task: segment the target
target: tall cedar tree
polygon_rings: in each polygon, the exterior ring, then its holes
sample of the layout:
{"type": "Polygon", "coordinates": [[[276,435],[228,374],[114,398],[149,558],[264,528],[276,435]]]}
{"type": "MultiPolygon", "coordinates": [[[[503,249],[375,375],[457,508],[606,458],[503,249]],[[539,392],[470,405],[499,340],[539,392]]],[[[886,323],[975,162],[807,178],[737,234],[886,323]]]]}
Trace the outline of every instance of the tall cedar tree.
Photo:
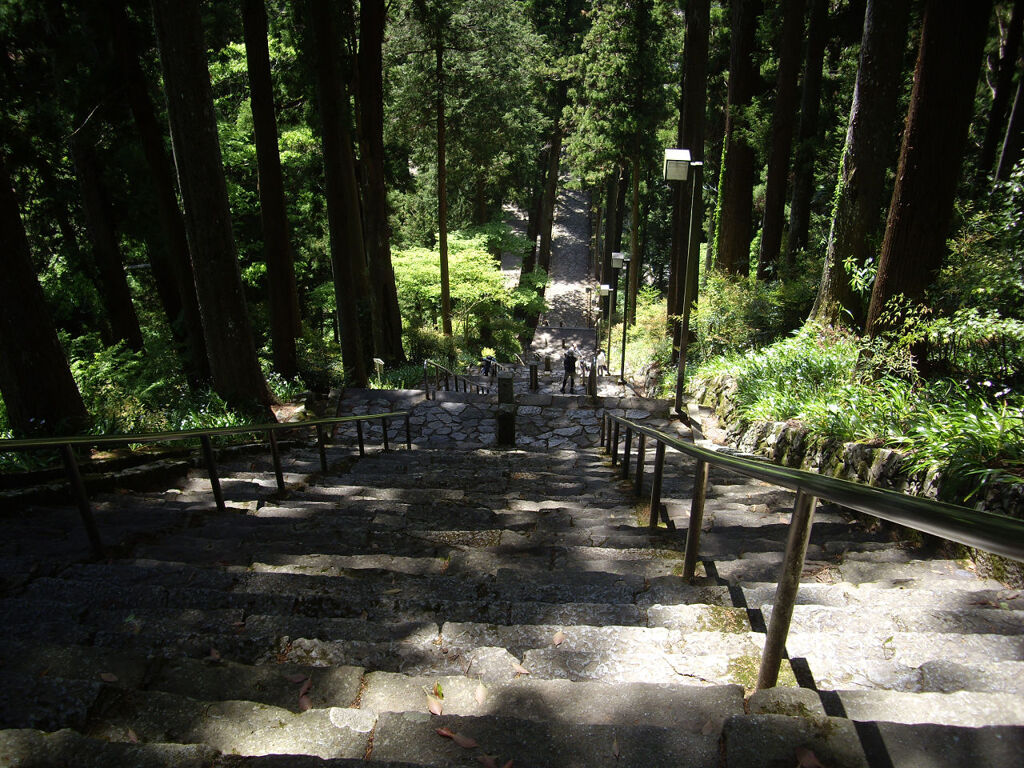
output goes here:
{"type": "Polygon", "coordinates": [[[317,82],[318,104],[321,121],[330,245],[342,356],[346,377],[354,386],[364,387],[368,385],[367,332],[372,332],[361,215],[350,125],[349,99],[341,75],[337,47],[339,39],[332,4],[326,0],[308,0],[311,39],[317,82]]]}
{"type": "Polygon", "coordinates": [[[762,8],[761,0],[734,0],[732,7],[732,33],[724,145],[719,190],[719,213],[717,225],[715,261],[718,268],[729,274],[748,275],[752,226],[753,191],[755,168],[755,151],[750,142],[746,112],[749,107],[757,85],[758,73],[755,55],[757,22],[762,8]]]}
{"type": "Polygon", "coordinates": [[[908,301],[920,301],[942,263],[964,149],[973,112],[975,93],[991,8],[989,0],[966,3],[947,3],[942,0],[927,0],[925,7],[914,81],[878,271],[868,312],[866,331],[874,337],[892,325],[893,318],[885,316],[890,300],[902,295],[908,301]]]}
{"type": "Polygon", "coordinates": [[[782,245],[786,196],[798,95],[798,81],[804,24],[804,13],[807,0],[786,0],[782,5],[783,20],[778,45],[779,65],[776,82],[775,99],[765,192],[765,207],[762,220],[762,232],[757,271],[758,279],[763,280],[777,273],[777,264],[782,245]]]}
{"type": "Polygon", "coordinates": [[[295,339],[301,329],[294,266],[294,257],[290,241],[281,168],[269,54],[267,16],[264,0],[243,0],[242,15],[258,171],[260,206],[270,310],[272,353],[274,369],[285,378],[291,379],[298,374],[295,339]]]}
{"type": "Polygon", "coordinates": [[[1007,127],[996,172],[996,179],[1000,181],[1008,181],[1012,170],[1019,160],[1024,149],[1024,70],[1018,79],[1017,90],[1007,127]]]}
{"type": "Polygon", "coordinates": [[[828,0],[810,0],[811,6],[807,32],[807,46],[801,95],[801,106],[796,150],[794,161],[794,176],[785,264],[793,265],[797,251],[807,249],[809,234],[812,202],[814,190],[814,166],[818,143],[818,129],[823,62],[827,39],[828,0]]]}
{"type": "Polygon", "coordinates": [[[173,147],[184,210],[187,233],[214,390],[231,406],[270,419],[271,397],[258,362],[235,249],[225,178],[223,169],[198,0],[152,0],[173,147]]]}
{"type": "Polygon", "coordinates": [[[977,168],[979,185],[991,171],[1004,135],[1004,130],[1007,124],[1007,111],[1014,93],[1013,76],[1017,65],[1024,29],[1024,0],[1015,0],[996,68],[996,80],[993,90],[993,98],[977,168]]]}
{"type": "Polygon", "coordinates": [[[857,329],[863,326],[865,305],[853,290],[847,265],[859,270],[877,254],[883,228],[885,175],[895,151],[894,131],[900,87],[902,62],[909,12],[909,0],[867,0],[858,68],[846,138],[822,277],[810,318],[824,324],[852,322],[857,329]]]}
{"type": "Polygon", "coordinates": [[[128,103],[142,147],[156,203],[158,222],[167,264],[154,263],[154,277],[161,300],[176,336],[185,339],[185,366],[191,382],[209,380],[210,373],[190,254],[184,224],[178,202],[174,170],[165,146],[165,131],[157,117],[147,78],[142,68],[137,30],[131,24],[121,2],[110,0],[105,3],[106,17],[97,34],[108,34],[124,86],[124,96],[128,103]]]}
{"type": "Polygon", "coordinates": [[[373,319],[380,345],[374,353],[390,365],[405,361],[402,343],[402,321],[400,313],[394,272],[391,259],[391,236],[385,174],[383,84],[383,62],[382,51],[386,19],[385,0],[363,0],[360,4],[360,27],[357,71],[358,77],[357,93],[364,196],[363,216],[365,228],[364,234],[371,287],[374,293],[373,319]]]}
{"type": "Polygon", "coordinates": [[[37,434],[70,434],[86,428],[88,416],[60,344],[32,263],[31,254],[5,158],[0,153],[0,270],[4,276],[0,283],[0,388],[10,424],[16,436],[22,437],[37,434]]]}

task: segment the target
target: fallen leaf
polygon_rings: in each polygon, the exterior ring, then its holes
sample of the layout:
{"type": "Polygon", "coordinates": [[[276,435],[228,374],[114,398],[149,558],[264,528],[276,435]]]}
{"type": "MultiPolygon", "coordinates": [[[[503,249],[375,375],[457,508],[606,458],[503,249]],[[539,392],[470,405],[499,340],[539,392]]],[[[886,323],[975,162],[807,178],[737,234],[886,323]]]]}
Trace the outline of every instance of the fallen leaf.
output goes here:
{"type": "Polygon", "coordinates": [[[290,675],[286,676],[286,678],[289,682],[297,684],[302,683],[307,679],[307,675],[303,673],[295,673],[290,675]]]}
{"type": "Polygon", "coordinates": [[[712,734],[716,730],[715,723],[710,718],[703,726],[701,730],[702,735],[708,736],[712,734]]]}
{"type": "Polygon", "coordinates": [[[303,712],[307,711],[313,707],[313,703],[308,695],[303,694],[299,696],[298,702],[299,710],[303,712]]]}
{"type": "Polygon", "coordinates": [[[128,729],[127,734],[127,738],[130,743],[138,743],[139,740],[137,735],[132,729],[128,729]]]}
{"type": "Polygon", "coordinates": [[[518,674],[529,675],[530,671],[521,665],[522,664],[515,663],[512,666],[514,671],[518,674]]]}
{"type": "Polygon", "coordinates": [[[399,588],[396,588],[392,589],[386,590],[382,593],[385,595],[391,595],[400,593],[402,590],[399,588]]]}
{"type": "Polygon", "coordinates": [[[211,646],[208,659],[213,661],[217,661],[221,660],[221,655],[217,649],[211,646]]]}
{"type": "Polygon", "coordinates": [[[446,728],[437,728],[436,733],[441,736],[452,739],[457,745],[463,748],[469,749],[477,747],[478,743],[472,738],[453,732],[446,728]]]}
{"type": "Polygon", "coordinates": [[[439,699],[444,699],[444,695],[442,687],[439,681],[436,682],[434,687],[433,694],[435,696],[439,699]]]}
{"type": "Polygon", "coordinates": [[[99,676],[102,681],[109,683],[113,683],[118,682],[119,678],[115,674],[108,672],[102,672],[99,676]]]}
{"type": "Polygon", "coordinates": [[[483,705],[488,695],[488,691],[486,687],[482,684],[478,683],[478,684],[475,690],[475,699],[479,705],[483,705]]]}
{"type": "Polygon", "coordinates": [[[512,768],[513,764],[513,760],[510,759],[503,767],[504,768],[512,768]]]}
{"type": "Polygon", "coordinates": [[[560,631],[556,632],[553,638],[553,643],[556,647],[561,645],[565,641],[566,637],[563,631],[559,630],[560,631]]]}
{"type": "Polygon", "coordinates": [[[620,756],[620,749],[617,737],[613,737],[613,741],[612,750],[614,756],[617,760],[620,756]]]}
{"type": "Polygon", "coordinates": [[[796,748],[795,754],[798,760],[798,768],[825,768],[825,766],[821,763],[813,752],[809,749],[803,746],[796,748]]]}
{"type": "Polygon", "coordinates": [[[306,695],[310,691],[313,686],[312,680],[311,678],[307,678],[300,689],[299,694],[300,698],[306,695]]]}
{"type": "Polygon", "coordinates": [[[443,706],[441,700],[436,696],[431,694],[427,694],[427,703],[429,711],[433,714],[438,716],[442,715],[443,706]]]}
{"type": "Polygon", "coordinates": [[[477,757],[478,762],[480,762],[486,768],[498,768],[497,764],[494,758],[490,756],[486,755],[482,755],[477,757]]]}

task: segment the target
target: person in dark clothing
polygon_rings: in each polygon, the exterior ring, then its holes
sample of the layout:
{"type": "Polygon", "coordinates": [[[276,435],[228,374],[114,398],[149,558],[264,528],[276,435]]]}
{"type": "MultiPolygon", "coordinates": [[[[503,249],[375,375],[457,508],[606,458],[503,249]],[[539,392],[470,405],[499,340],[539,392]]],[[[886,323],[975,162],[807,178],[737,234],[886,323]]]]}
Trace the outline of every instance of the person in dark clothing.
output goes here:
{"type": "Polygon", "coordinates": [[[576,365],[578,354],[574,344],[565,353],[563,360],[564,371],[563,380],[561,386],[561,392],[564,393],[566,382],[570,382],[570,393],[574,393],[576,370],[576,365]]]}

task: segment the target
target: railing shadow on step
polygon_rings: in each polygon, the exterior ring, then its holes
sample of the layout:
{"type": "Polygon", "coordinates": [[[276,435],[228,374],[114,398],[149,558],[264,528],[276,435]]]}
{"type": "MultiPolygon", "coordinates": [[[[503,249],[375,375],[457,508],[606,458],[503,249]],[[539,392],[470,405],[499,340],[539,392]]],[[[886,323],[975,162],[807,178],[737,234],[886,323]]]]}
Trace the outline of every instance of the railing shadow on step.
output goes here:
{"type": "Polygon", "coordinates": [[[660,500],[666,448],[670,448],[696,459],[697,463],[686,541],[683,578],[693,578],[696,567],[710,466],[729,469],[749,477],[796,491],[796,501],[789,526],[787,543],[758,677],[757,689],[776,686],[813,522],[814,506],[820,498],[897,524],[1015,560],[1024,561],[1024,522],[1010,517],[916,497],[769,463],[713,451],[607,412],[601,420],[600,443],[614,466],[621,465],[621,478],[629,479],[633,435],[637,435],[635,490],[639,497],[643,492],[643,472],[648,438],[657,444],[650,493],[650,529],[656,529],[659,519],[670,522],[660,500]],[[623,442],[621,460],[619,454],[620,434],[623,442]]]}
{"type": "Polygon", "coordinates": [[[284,492],[285,486],[277,435],[281,430],[315,429],[322,472],[328,472],[325,427],[330,427],[332,436],[337,425],[355,422],[360,456],[365,455],[363,422],[381,421],[383,450],[390,451],[388,431],[390,420],[403,418],[405,423],[406,448],[412,450],[410,416],[408,410],[382,413],[313,419],[299,422],[269,423],[220,428],[118,435],[88,435],[51,438],[0,440],[0,453],[55,449],[61,452],[71,492],[74,496],[94,554],[101,559],[106,555],[91,509],[88,495],[75,454],[75,448],[109,445],[129,445],[145,443],[165,443],[199,439],[212,490],[218,510],[225,513],[226,508],[217,470],[213,444],[213,437],[265,433],[271,450],[278,492],[284,492]]]}

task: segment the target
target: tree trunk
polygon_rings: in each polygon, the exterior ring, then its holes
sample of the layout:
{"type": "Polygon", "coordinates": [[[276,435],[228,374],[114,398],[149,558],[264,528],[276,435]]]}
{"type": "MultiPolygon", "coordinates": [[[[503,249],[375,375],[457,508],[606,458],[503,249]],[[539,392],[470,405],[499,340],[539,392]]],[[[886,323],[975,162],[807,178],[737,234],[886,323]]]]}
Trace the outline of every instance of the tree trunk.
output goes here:
{"type": "Polygon", "coordinates": [[[122,260],[110,202],[102,181],[100,167],[93,144],[94,135],[87,124],[71,138],[71,151],[81,192],[81,198],[95,266],[97,271],[100,296],[109,319],[115,342],[122,341],[131,349],[138,351],[143,349],[143,340],[122,260]]]}
{"type": "Polygon", "coordinates": [[[892,140],[901,81],[902,55],[905,43],[909,11],[909,0],[867,0],[859,63],[825,261],[818,293],[809,318],[823,324],[833,324],[851,319],[855,328],[863,328],[864,303],[854,292],[845,266],[848,262],[860,268],[877,254],[883,222],[885,176],[895,149],[892,140]]]}
{"type": "Polygon", "coordinates": [[[33,266],[29,245],[4,157],[0,153],[0,270],[4,274],[0,284],[0,390],[11,427],[17,437],[26,437],[35,434],[71,434],[84,429],[88,422],[88,415],[60,344],[33,266]]]}
{"type": "Polygon", "coordinates": [[[368,367],[364,334],[369,328],[365,325],[370,320],[367,303],[368,290],[361,290],[365,284],[365,256],[352,144],[348,128],[348,98],[340,74],[336,48],[338,39],[331,4],[326,0],[308,0],[321,123],[332,268],[343,361],[347,378],[354,387],[365,387],[368,383],[368,367]]]}
{"type": "Polygon", "coordinates": [[[1007,112],[1014,91],[1013,76],[1017,63],[1024,27],[1024,0],[1015,0],[1012,11],[1005,41],[1001,48],[997,69],[996,81],[991,108],[977,168],[979,185],[983,183],[986,177],[991,171],[1004,136],[1004,131],[1007,121],[1007,112]]]}
{"type": "Polygon", "coordinates": [[[1014,167],[1020,159],[1022,150],[1024,146],[1024,70],[1018,80],[1018,84],[1013,106],[1007,128],[996,173],[996,179],[1000,181],[1008,181],[1014,167]]]}
{"type": "Polygon", "coordinates": [[[178,202],[173,168],[165,147],[164,137],[140,62],[138,39],[120,2],[106,3],[111,41],[124,80],[126,97],[140,140],[155,195],[159,226],[174,286],[162,289],[166,294],[177,293],[177,303],[165,299],[165,306],[172,324],[183,326],[186,348],[185,367],[191,381],[196,383],[210,379],[210,371],[191,258],[184,224],[178,202]],[[181,308],[175,312],[175,303],[181,308]]]}
{"type": "Polygon", "coordinates": [[[610,286],[610,293],[605,297],[603,309],[606,317],[610,319],[615,309],[615,299],[617,292],[612,263],[611,255],[615,248],[616,232],[618,228],[618,211],[617,204],[620,184],[619,180],[620,171],[616,166],[608,178],[606,187],[605,220],[605,233],[601,263],[601,282],[610,286]]]}
{"type": "Polygon", "coordinates": [[[939,0],[930,0],[925,6],[920,43],[911,98],[876,281],[872,292],[866,331],[873,337],[894,324],[883,314],[890,300],[900,295],[911,301],[919,301],[942,263],[955,194],[974,105],[974,98],[991,7],[990,0],[951,5],[939,0]]]}
{"type": "Polygon", "coordinates": [[[776,84],[776,97],[766,181],[765,201],[757,276],[760,281],[778,275],[778,262],[782,244],[786,197],[798,94],[798,79],[804,26],[803,22],[806,0],[784,0],[782,28],[779,43],[779,65],[776,84]]]}
{"type": "Polygon", "coordinates": [[[375,327],[379,327],[380,348],[376,352],[387,364],[395,365],[406,360],[402,344],[402,324],[391,257],[390,232],[385,174],[382,49],[386,19],[384,0],[364,0],[360,5],[360,36],[358,62],[358,97],[360,105],[362,165],[367,193],[364,207],[365,233],[371,286],[374,292],[375,327]]]}
{"type": "Polygon", "coordinates": [[[299,331],[300,323],[293,253],[289,239],[288,225],[280,160],[269,52],[267,18],[264,0],[243,0],[242,14],[258,170],[260,205],[268,286],[273,364],[276,371],[288,380],[298,375],[295,338],[299,331]]]}
{"type": "Polygon", "coordinates": [[[635,313],[636,299],[639,287],[642,264],[639,237],[639,232],[641,219],[640,208],[640,178],[642,161],[639,152],[639,137],[636,137],[631,175],[632,187],[630,241],[630,259],[628,279],[624,304],[624,321],[627,327],[635,322],[635,313]]]}
{"type": "Polygon", "coordinates": [[[807,50],[801,99],[801,107],[797,146],[795,155],[793,195],[790,209],[789,232],[786,253],[786,265],[793,266],[797,251],[806,249],[808,244],[812,200],[814,191],[814,166],[816,151],[823,61],[827,35],[828,0],[811,0],[811,8],[807,34],[807,50]]]}
{"type": "Polygon", "coordinates": [[[730,53],[730,70],[728,84],[728,101],[725,131],[725,147],[720,187],[720,212],[718,227],[716,262],[719,268],[729,274],[748,275],[752,227],[753,190],[755,171],[755,150],[742,135],[746,126],[743,111],[749,106],[755,90],[758,73],[755,60],[757,23],[761,10],[761,0],[734,0],[732,7],[732,25],[733,35],[730,53]]]}
{"type": "Polygon", "coordinates": [[[540,223],[540,243],[538,255],[538,264],[546,272],[550,272],[550,266],[552,239],[552,233],[558,186],[560,156],[563,133],[561,125],[556,121],[550,140],[548,155],[540,223]]]}
{"type": "Polygon", "coordinates": [[[230,405],[272,419],[269,406],[272,401],[258,362],[233,239],[226,184],[224,176],[198,0],[152,0],[174,153],[185,214],[186,230],[191,253],[213,387],[230,405]]]}

